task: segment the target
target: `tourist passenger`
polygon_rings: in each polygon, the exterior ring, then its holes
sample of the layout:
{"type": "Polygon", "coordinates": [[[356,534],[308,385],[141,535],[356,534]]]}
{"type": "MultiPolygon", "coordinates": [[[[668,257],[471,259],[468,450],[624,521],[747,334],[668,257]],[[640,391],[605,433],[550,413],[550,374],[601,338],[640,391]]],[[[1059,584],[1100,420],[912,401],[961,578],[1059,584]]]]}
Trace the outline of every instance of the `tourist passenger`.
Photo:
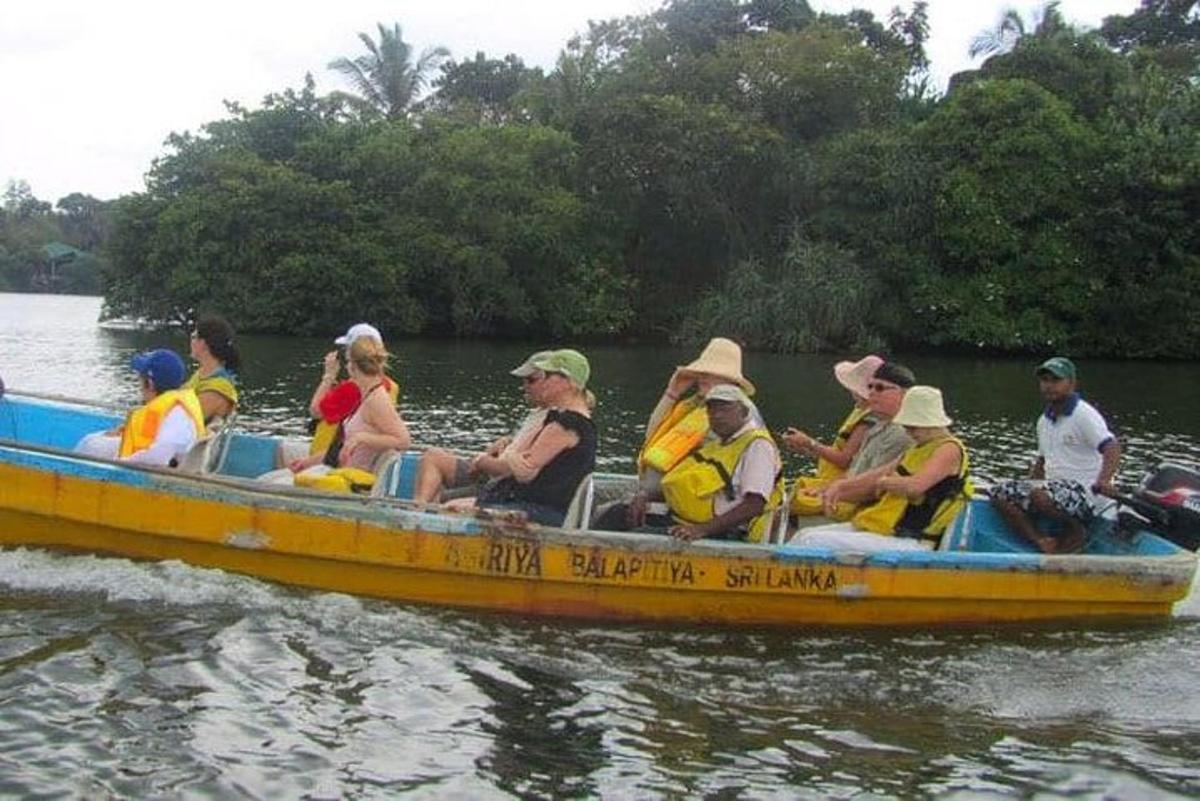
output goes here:
{"type": "Polygon", "coordinates": [[[704,396],[707,415],[714,436],[662,477],[660,493],[639,499],[643,504],[637,523],[626,503],[608,506],[594,524],[596,528],[614,530],[660,526],[673,537],[685,540],[704,538],[761,541],[782,495],[779,454],[770,433],[752,417],[753,404],[742,388],[733,384],[718,384],[708,388],[704,396]],[[646,514],[644,503],[666,500],[667,514],[646,514]]]}
{"type": "MultiPolygon", "coordinates": [[[[432,447],[422,452],[415,481],[414,500],[421,503],[441,502],[448,499],[448,494],[457,491],[475,496],[489,480],[489,475],[479,470],[474,459],[460,456],[442,448],[432,447]]],[[[508,453],[527,448],[544,423],[547,409],[541,404],[541,396],[535,392],[536,383],[522,382],[526,400],[533,408],[514,432],[492,442],[483,453],[489,456],[503,459],[508,453]]],[[[549,356],[552,351],[538,351],[510,373],[521,378],[534,375],[541,370],[534,363],[549,356]]]]}
{"type": "Polygon", "coordinates": [[[853,402],[851,410],[839,427],[833,442],[829,446],[821,443],[806,433],[793,427],[788,428],[780,439],[792,451],[808,455],[817,459],[816,475],[797,477],[790,512],[799,515],[820,515],[823,509],[819,491],[831,481],[845,474],[854,456],[858,453],[870,430],[878,421],[870,409],[868,383],[875,372],[885,361],[876,355],[868,355],[857,362],[841,361],[834,366],[834,375],[838,382],[849,391],[853,402]]]}
{"type": "Polygon", "coordinates": [[[498,480],[489,483],[473,501],[451,502],[452,506],[471,505],[492,509],[509,509],[523,512],[533,521],[547,525],[561,525],[573,497],[581,482],[594,470],[597,440],[596,430],[590,416],[596,400],[586,386],[590,376],[590,365],[583,353],[563,348],[536,355],[514,371],[520,373],[527,394],[533,403],[546,409],[544,420],[523,442],[499,452],[478,454],[472,461],[472,470],[498,480]]]}
{"type": "Polygon", "coordinates": [[[945,413],[941,390],[926,386],[914,386],[905,393],[902,405],[892,422],[905,428],[914,443],[899,459],[863,474],[855,480],[869,486],[877,501],[858,510],[849,523],[841,523],[802,530],[793,541],[799,545],[856,551],[908,550],[936,548],[946,528],[970,499],[973,489],[969,475],[969,462],[965,445],[948,431],[952,421],[945,413]]]}
{"type": "MultiPolygon", "coordinates": [[[[695,361],[676,368],[649,419],[644,443],[637,459],[638,487],[629,501],[612,507],[627,510],[630,518],[619,528],[636,528],[644,525],[647,504],[651,498],[661,497],[661,480],[664,475],[711,438],[705,398],[708,389],[718,384],[731,383],[741,388],[748,398],[755,393],[755,386],[742,375],[742,352],[740,346],[727,338],[712,338],[695,361]]],[[[750,403],[750,415],[759,427],[765,427],[760,412],[750,403]]],[[[598,516],[606,520],[607,507],[599,511],[598,516]]]]}
{"type": "MultiPolygon", "coordinates": [[[[898,412],[908,389],[915,384],[915,377],[910,369],[895,362],[886,361],[875,370],[867,384],[869,409],[877,421],[865,435],[858,451],[851,460],[844,476],[831,481],[822,488],[801,490],[797,495],[819,496],[824,515],[836,520],[848,520],[862,503],[874,500],[874,482],[860,477],[897,459],[914,443],[906,430],[893,419],[898,412]]],[[[800,504],[811,502],[803,499],[800,504]]]]}
{"type": "Polygon", "coordinates": [[[342,419],[337,432],[328,446],[323,450],[292,462],[287,466],[295,474],[319,464],[330,468],[345,467],[372,470],[381,454],[386,451],[407,449],[411,442],[410,434],[388,392],[385,372],[389,355],[379,340],[371,336],[358,336],[347,349],[347,372],[360,400],[354,409],[342,419]]]}
{"type": "MultiPolygon", "coordinates": [[[[355,381],[349,379],[339,380],[341,369],[339,360],[359,338],[371,338],[383,349],[384,341],[378,329],[368,323],[359,323],[350,327],[346,333],[333,341],[339,348],[326,353],[323,360],[323,374],[314,391],[309,403],[311,441],[285,441],[280,445],[276,458],[277,466],[287,466],[299,459],[327,451],[340,425],[361,403],[361,392],[355,381]]],[[[400,386],[388,376],[384,374],[383,385],[393,404],[398,400],[400,386]]]]}
{"type": "Polygon", "coordinates": [[[198,397],[193,390],[180,388],[185,374],[185,364],[173,350],[160,349],[134,355],[130,365],[139,375],[143,405],[130,410],[122,426],[110,430],[86,435],[75,447],[76,452],[90,456],[156,466],[166,466],[174,460],[181,459],[205,433],[203,414],[198,397]]]}
{"type": "Polygon", "coordinates": [[[1101,503],[1097,495],[1114,495],[1113,481],[1119,466],[1121,447],[1103,417],[1077,390],[1077,368],[1069,358],[1057,356],[1044,361],[1035,371],[1045,408],[1036,425],[1038,448],[1029,479],[1004,482],[991,489],[993,505],[1011,527],[1044,553],[1068,553],[1080,550],[1086,542],[1086,525],[1094,518],[1101,503]],[[1036,515],[1062,524],[1061,536],[1041,531],[1033,522],[1036,515]]]}
{"type": "Polygon", "coordinates": [[[182,386],[196,392],[207,424],[215,418],[228,418],[236,409],[239,399],[238,391],[235,385],[240,364],[240,355],[233,341],[234,331],[228,322],[219,316],[206,316],[198,319],[190,336],[190,354],[199,366],[182,386]]]}

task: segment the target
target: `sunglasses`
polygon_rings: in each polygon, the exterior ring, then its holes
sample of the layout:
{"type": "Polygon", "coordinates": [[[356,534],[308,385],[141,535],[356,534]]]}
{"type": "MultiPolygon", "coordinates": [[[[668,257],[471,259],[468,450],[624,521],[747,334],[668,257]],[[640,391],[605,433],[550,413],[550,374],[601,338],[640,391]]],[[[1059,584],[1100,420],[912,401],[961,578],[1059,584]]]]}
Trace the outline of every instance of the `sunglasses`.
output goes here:
{"type": "Polygon", "coordinates": [[[867,384],[867,388],[869,391],[882,393],[893,390],[898,390],[901,388],[897,385],[889,384],[878,382],[871,382],[867,384]]]}

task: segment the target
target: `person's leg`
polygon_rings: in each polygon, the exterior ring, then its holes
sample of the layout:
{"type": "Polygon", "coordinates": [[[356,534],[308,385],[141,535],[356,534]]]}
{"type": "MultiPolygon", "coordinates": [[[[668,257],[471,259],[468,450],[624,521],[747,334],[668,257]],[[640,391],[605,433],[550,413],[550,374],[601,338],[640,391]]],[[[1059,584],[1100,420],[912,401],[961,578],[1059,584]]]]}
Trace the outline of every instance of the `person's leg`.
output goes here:
{"type": "Polygon", "coordinates": [[[453,454],[439,448],[430,448],[423,452],[421,456],[415,481],[414,500],[419,503],[432,503],[438,501],[442,488],[448,486],[453,486],[460,459],[453,454]]]}
{"type": "Polygon", "coordinates": [[[593,530],[610,531],[629,531],[629,504],[625,502],[614,502],[605,505],[593,517],[589,527],[593,530]]]}
{"type": "Polygon", "coordinates": [[[1054,541],[1054,553],[1074,553],[1082,549],[1086,540],[1086,529],[1085,522],[1089,519],[1091,508],[1087,491],[1075,482],[1052,480],[1042,487],[1033,491],[1030,496],[1030,510],[1051,520],[1058,521],[1063,527],[1063,536],[1054,541]]]}
{"type": "Polygon", "coordinates": [[[108,435],[103,432],[96,432],[85,436],[76,444],[74,451],[79,454],[102,459],[116,459],[118,455],[121,441],[119,437],[108,435]]]}
{"type": "Polygon", "coordinates": [[[850,523],[837,523],[811,528],[803,531],[792,540],[790,544],[803,547],[825,548],[841,552],[869,553],[891,551],[924,551],[931,550],[932,546],[929,542],[912,538],[883,535],[856,530],[850,523]]]}
{"type": "Polygon", "coordinates": [[[1010,528],[1043,553],[1054,553],[1056,544],[1055,539],[1039,530],[1026,510],[1031,502],[1032,496],[1040,491],[1025,481],[1010,481],[999,484],[990,492],[992,505],[1010,528]]]}

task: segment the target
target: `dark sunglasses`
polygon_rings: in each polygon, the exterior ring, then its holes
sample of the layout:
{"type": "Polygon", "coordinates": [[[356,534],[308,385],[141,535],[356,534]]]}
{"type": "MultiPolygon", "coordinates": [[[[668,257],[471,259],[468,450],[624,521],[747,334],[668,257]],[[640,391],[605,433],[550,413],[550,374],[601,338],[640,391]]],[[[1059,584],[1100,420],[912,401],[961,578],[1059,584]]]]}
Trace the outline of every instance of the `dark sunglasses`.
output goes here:
{"type": "Polygon", "coordinates": [[[898,390],[901,388],[897,385],[889,384],[878,382],[871,382],[867,384],[867,390],[875,392],[885,392],[893,390],[898,390]]]}

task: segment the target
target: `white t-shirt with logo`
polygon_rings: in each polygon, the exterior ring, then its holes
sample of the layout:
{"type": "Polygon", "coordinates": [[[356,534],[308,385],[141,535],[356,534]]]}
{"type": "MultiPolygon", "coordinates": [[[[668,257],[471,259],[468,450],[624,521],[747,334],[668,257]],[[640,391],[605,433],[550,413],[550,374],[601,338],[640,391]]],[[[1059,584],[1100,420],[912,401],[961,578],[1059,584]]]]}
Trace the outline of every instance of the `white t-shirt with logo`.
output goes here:
{"type": "Polygon", "coordinates": [[[1044,471],[1046,479],[1064,479],[1077,481],[1090,491],[1099,476],[1103,460],[1101,449],[1114,438],[1101,414],[1091,405],[1076,395],[1068,403],[1063,413],[1054,419],[1048,411],[1040,416],[1037,423],[1038,455],[1044,459],[1044,471]]]}

